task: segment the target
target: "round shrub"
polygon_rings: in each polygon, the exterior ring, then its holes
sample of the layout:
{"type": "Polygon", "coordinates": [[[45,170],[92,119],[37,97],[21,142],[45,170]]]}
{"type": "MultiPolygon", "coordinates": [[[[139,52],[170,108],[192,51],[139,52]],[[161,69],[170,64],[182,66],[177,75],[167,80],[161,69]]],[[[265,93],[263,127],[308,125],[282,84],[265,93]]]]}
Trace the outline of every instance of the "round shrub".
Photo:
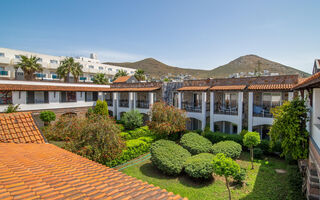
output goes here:
{"type": "Polygon", "coordinates": [[[181,137],[180,144],[186,149],[193,155],[201,153],[209,153],[212,146],[212,144],[209,140],[198,134],[197,133],[189,132],[181,137]]]}
{"type": "Polygon", "coordinates": [[[198,178],[207,179],[211,177],[212,177],[213,170],[213,166],[212,163],[214,155],[209,153],[201,153],[197,155],[195,155],[187,159],[185,166],[185,171],[190,177],[194,178],[198,178]]]}
{"type": "Polygon", "coordinates": [[[174,142],[173,141],[165,140],[162,139],[157,141],[152,144],[150,149],[151,155],[151,160],[154,166],[155,166],[164,173],[170,175],[176,175],[180,173],[183,169],[185,162],[191,155],[188,151],[174,142]]]}
{"type": "Polygon", "coordinates": [[[123,123],[125,128],[128,130],[133,130],[133,129],[141,127],[143,124],[143,115],[137,110],[133,110],[125,113],[124,114],[121,119],[123,123]]]}
{"type": "Polygon", "coordinates": [[[261,159],[263,154],[263,150],[259,148],[255,148],[253,149],[253,153],[255,157],[256,158],[261,159]]]}
{"type": "Polygon", "coordinates": [[[234,158],[238,158],[240,155],[242,150],[242,146],[239,144],[233,141],[224,141],[217,143],[212,146],[212,153],[214,154],[223,153],[228,157],[234,158]]]}
{"type": "Polygon", "coordinates": [[[50,122],[55,120],[56,118],[56,116],[54,112],[52,111],[42,111],[40,114],[40,119],[46,124],[44,125],[48,125],[50,122]]]}

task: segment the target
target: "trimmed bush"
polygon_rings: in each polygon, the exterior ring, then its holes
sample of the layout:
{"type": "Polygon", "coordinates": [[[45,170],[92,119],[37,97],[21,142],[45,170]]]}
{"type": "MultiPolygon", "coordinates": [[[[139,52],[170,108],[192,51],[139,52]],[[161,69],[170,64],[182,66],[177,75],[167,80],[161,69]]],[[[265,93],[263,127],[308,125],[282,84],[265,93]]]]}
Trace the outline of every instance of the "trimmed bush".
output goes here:
{"type": "Polygon", "coordinates": [[[214,155],[209,153],[201,153],[197,155],[195,155],[187,159],[185,166],[185,171],[190,177],[194,178],[198,178],[207,179],[211,177],[212,177],[213,169],[212,160],[213,162],[214,155]]]}
{"type": "Polygon", "coordinates": [[[181,137],[180,143],[182,147],[183,147],[186,149],[193,155],[201,153],[209,153],[211,149],[212,145],[212,144],[209,140],[198,134],[197,133],[189,132],[181,137]]]}
{"type": "Polygon", "coordinates": [[[44,123],[45,125],[49,125],[51,121],[55,121],[56,117],[56,114],[52,111],[43,111],[41,112],[40,113],[40,118],[44,123]]]}
{"type": "Polygon", "coordinates": [[[128,130],[133,130],[133,129],[141,127],[143,124],[143,115],[137,110],[133,110],[128,112],[127,112],[122,116],[121,120],[123,123],[124,127],[128,130]]]}
{"type": "Polygon", "coordinates": [[[242,146],[239,144],[233,141],[224,141],[217,143],[212,146],[212,153],[214,154],[223,153],[228,157],[234,158],[238,158],[240,155],[242,151],[242,146]]]}
{"type": "Polygon", "coordinates": [[[164,173],[170,175],[176,175],[180,173],[183,169],[185,162],[191,155],[188,151],[174,142],[173,141],[165,140],[162,139],[157,141],[152,144],[150,149],[151,155],[151,160],[154,166],[155,166],[164,173]]]}
{"type": "Polygon", "coordinates": [[[240,168],[240,172],[236,175],[233,177],[233,178],[235,182],[235,183],[240,184],[241,184],[245,181],[247,172],[245,168],[240,168]]]}
{"type": "Polygon", "coordinates": [[[256,158],[261,159],[263,154],[263,150],[262,150],[259,148],[255,148],[253,149],[253,153],[255,157],[256,158]]]}
{"type": "Polygon", "coordinates": [[[204,137],[205,137],[210,140],[213,144],[223,141],[230,140],[238,143],[242,145],[243,145],[243,137],[241,135],[235,134],[229,134],[218,132],[216,132],[208,131],[204,133],[204,137]]]}
{"type": "Polygon", "coordinates": [[[137,128],[131,131],[125,132],[121,132],[120,135],[123,139],[128,140],[132,139],[136,139],[140,137],[148,136],[152,136],[153,135],[151,131],[148,128],[148,126],[142,126],[144,127],[137,128]]]}
{"type": "Polygon", "coordinates": [[[93,109],[93,113],[100,115],[109,116],[108,110],[108,106],[106,101],[97,100],[96,103],[96,104],[93,109]]]}

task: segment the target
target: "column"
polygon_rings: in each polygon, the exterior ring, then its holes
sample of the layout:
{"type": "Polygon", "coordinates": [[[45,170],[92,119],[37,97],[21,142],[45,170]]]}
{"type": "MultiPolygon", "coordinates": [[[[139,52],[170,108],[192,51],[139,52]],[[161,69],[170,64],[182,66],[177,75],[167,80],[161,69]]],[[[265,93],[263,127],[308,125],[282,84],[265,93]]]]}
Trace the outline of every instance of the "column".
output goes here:
{"type": "Polygon", "coordinates": [[[178,108],[181,109],[182,109],[182,92],[178,92],[178,108]]]}
{"type": "Polygon", "coordinates": [[[253,92],[249,92],[248,105],[248,131],[252,131],[253,125],[253,92]]]}
{"type": "Polygon", "coordinates": [[[119,106],[119,94],[118,92],[114,92],[113,95],[113,116],[118,120],[120,120],[120,113],[118,112],[119,108],[118,110],[119,106]]]}
{"type": "Polygon", "coordinates": [[[288,95],[288,101],[292,101],[294,96],[294,93],[293,92],[289,92],[288,95]]]}
{"type": "Polygon", "coordinates": [[[134,109],[133,106],[134,95],[133,92],[129,92],[128,105],[129,103],[129,110],[133,110],[134,109]]]}
{"type": "Polygon", "coordinates": [[[135,92],[133,92],[133,109],[136,109],[137,105],[136,107],[137,96],[137,93],[135,92]]]}
{"type": "Polygon", "coordinates": [[[104,92],[98,92],[98,99],[102,101],[104,100],[103,93],[104,92]]]}
{"type": "Polygon", "coordinates": [[[154,93],[153,92],[149,92],[149,104],[150,106],[154,104],[154,93]]]}
{"type": "Polygon", "coordinates": [[[243,92],[239,92],[238,95],[238,127],[237,125],[238,132],[237,130],[238,134],[242,131],[242,122],[243,106],[243,92]]]}
{"type": "Polygon", "coordinates": [[[201,119],[202,123],[201,126],[202,130],[204,130],[206,125],[206,106],[207,94],[206,92],[202,92],[202,96],[201,94],[202,100],[201,98],[202,102],[201,101],[202,105],[202,121],[201,119]]]}
{"type": "Polygon", "coordinates": [[[210,129],[213,133],[214,131],[214,92],[210,92],[210,129]]]}

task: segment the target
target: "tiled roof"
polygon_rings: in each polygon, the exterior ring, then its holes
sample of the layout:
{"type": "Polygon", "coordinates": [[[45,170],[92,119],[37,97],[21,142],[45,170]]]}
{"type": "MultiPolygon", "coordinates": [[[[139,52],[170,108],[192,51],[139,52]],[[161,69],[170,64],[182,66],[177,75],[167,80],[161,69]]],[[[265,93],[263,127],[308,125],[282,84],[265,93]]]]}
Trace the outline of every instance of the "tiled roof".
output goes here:
{"type": "Polygon", "coordinates": [[[176,90],[179,91],[205,91],[209,89],[209,86],[185,86],[187,87],[182,87],[176,90]]]}
{"type": "Polygon", "coordinates": [[[250,85],[248,86],[248,90],[291,90],[293,88],[294,84],[261,84],[259,85],[250,85]]]}
{"type": "Polygon", "coordinates": [[[31,115],[31,113],[27,112],[19,112],[17,113],[9,113],[11,114],[4,113],[0,114],[0,143],[45,143],[45,141],[43,137],[35,123],[31,115]]]}
{"type": "Polygon", "coordinates": [[[115,81],[112,82],[115,83],[123,83],[127,81],[132,77],[130,76],[120,76],[122,77],[118,77],[115,81]]]}
{"type": "Polygon", "coordinates": [[[246,85],[228,85],[226,86],[214,86],[209,89],[211,90],[244,90],[246,87],[246,85]]]}
{"type": "Polygon", "coordinates": [[[154,91],[160,89],[160,87],[140,87],[138,88],[109,88],[106,90],[104,91],[111,92],[149,92],[154,91]]]}
{"type": "Polygon", "coordinates": [[[296,85],[295,86],[294,88],[296,89],[300,88],[307,87],[312,84],[319,83],[320,81],[320,72],[316,73],[308,78],[307,78],[304,80],[300,82],[296,85]]]}
{"type": "Polygon", "coordinates": [[[19,91],[105,91],[109,89],[110,88],[104,87],[106,88],[100,87],[89,87],[71,86],[57,86],[39,85],[30,85],[12,84],[0,84],[0,90],[19,91]]]}
{"type": "Polygon", "coordinates": [[[181,197],[165,190],[124,174],[116,170],[104,166],[50,144],[8,144],[0,143],[0,199],[107,199],[111,200],[120,199],[156,199],[160,200],[165,199],[182,199],[181,197]]]}

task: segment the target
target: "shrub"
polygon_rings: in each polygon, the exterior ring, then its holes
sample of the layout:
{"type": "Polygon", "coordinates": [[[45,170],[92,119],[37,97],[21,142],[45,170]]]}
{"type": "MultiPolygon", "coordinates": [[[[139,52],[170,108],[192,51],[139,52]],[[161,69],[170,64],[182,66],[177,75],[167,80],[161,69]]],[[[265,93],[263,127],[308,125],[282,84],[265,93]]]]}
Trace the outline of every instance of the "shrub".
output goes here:
{"type": "Polygon", "coordinates": [[[301,200],[306,199],[301,189],[303,184],[303,177],[299,170],[298,166],[296,165],[292,165],[291,167],[290,165],[288,176],[289,181],[289,186],[286,199],[289,200],[301,200]]]}
{"type": "Polygon", "coordinates": [[[155,166],[164,173],[170,175],[176,175],[180,173],[183,169],[185,162],[191,155],[188,151],[174,142],[173,141],[165,140],[162,139],[157,141],[152,144],[150,149],[151,155],[151,160],[154,166],[155,166]]]}
{"type": "Polygon", "coordinates": [[[87,119],[88,118],[94,114],[93,108],[89,107],[91,108],[88,108],[88,109],[85,115],[86,115],[87,119]]]}
{"type": "Polygon", "coordinates": [[[244,136],[248,131],[249,130],[243,129],[240,133],[240,134],[243,138],[244,136]]]}
{"type": "Polygon", "coordinates": [[[254,168],[253,161],[253,156],[254,158],[253,152],[254,154],[253,149],[253,147],[258,145],[261,142],[259,133],[255,132],[247,132],[243,139],[243,141],[244,145],[248,147],[250,150],[251,159],[252,169],[254,168]]]}
{"type": "Polygon", "coordinates": [[[198,154],[201,153],[209,153],[211,149],[212,145],[212,143],[207,139],[202,136],[197,134],[197,133],[190,132],[188,133],[183,135],[180,141],[181,146],[188,150],[192,155],[198,154]]]}
{"type": "Polygon", "coordinates": [[[186,125],[187,119],[186,112],[175,107],[166,105],[164,102],[157,102],[152,105],[151,112],[151,120],[148,124],[151,130],[157,134],[161,135],[166,136],[176,133],[184,132],[186,129],[186,125]]]}
{"type": "Polygon", "coordinates": [[[224,141],[217,143],[212,146],[212,153],[214,154],[223,153],[228,157],[234,158],[238,158],[240,155],[242,151],[242,146],[239,144],[233,141],[224,141]]]}
{"type": "Polygon", "coordinates": [[[191,177],[196,178],[200,178],[207,179],[211,177],[212,177],[213,169],[212,161],[214,156],[213,154],[207,153],[200,153],[200,154],[190,157],[186,160],[185,167],[185,172],[191,177]]]}
{"type": "Polygon", "coordinates": [[[97,100],[96,104],[93,109],[93,113],[100,115],[106,116],[108,117],[109,115],[108,110],[108,106],[106,101],[97,100]]]}
{"type": "Polygon", "coordinates": [[[254,148],[253,151],[254,156],[259,159],[261,159],[263,154],[263,151],[259,148],[254,148]]]}
{"type": "Polygon", "coordinates": [[[230,140],[238,143],[242,145],[243,145],[243,137],[241,135],[235,134],[229,134],[218,132],[217,132],[208,131],[204,133],[204,136],[208,139],[214,144],[223,141],[230,140]]]}
{"type": "Polygon", "coordinates": [[[149,136],[153,135],[153,134],[148,128],[148,126],[142,126],[144,127],[137,128],[133,130],[126,132],[121,132],[120,134],[123,139],[127,140],[132,139],[136,139],[140,137],[149,136]]]}
{"type": "Polygon", "coordinates": [[[40,118],[44,123],[46,125],[50,124],[51,121],[55,121],[56,117],[55,113],[51,111],[42,111],[40,114],[40,118]]]}
{"type": "Polygon", "coordinates": [[[20,104],[15,105],[11,104],[7,105],[9,106],[3,111],[6,113],[12,113],[17,112],[20,108],[20,104]]]}
{"type": "Polygon", "coordinates": [[[96,115],[91,118],[80,118],[76,117],[72,118],[72,121],[75,121],[74,125],[80,125],[77,127],[69,127],[71,131],[75,131],[71,133],[67,133],[70,138],[68,142],[66,143],[65,148],[70,151],[86,157],[90,159],[101,163],[105,163],[118,157],[121,153],[125,145],[121,139],[120,134],[120,130],[114,121],[104,116],[96,115]]]}
{"type": "Polygon", "coordinates": [[[235,182],[235,183],[240,184],[241,184],[245,181],[246,177],[246,173],[247,173],[245,168],[240,168],[240,172],[233,177],[235,182]]]}
{"type": "Polygon", "coordinates": [[[124,114],[121,119],[123,123],[125,128],[128,130],[132,130],[139,127],[143,125],[143,115],[137,110],[133,110],[125,113],[124,114]]]}
{"type": "Polygon", "coordinates": [[[271,147],[270,149],[270,144],[269,140],[261,140],[261,143],[256,146],[256,147],[261,149],[263,153],[264,154],[266,155],[272,152],[271,147]]]}

